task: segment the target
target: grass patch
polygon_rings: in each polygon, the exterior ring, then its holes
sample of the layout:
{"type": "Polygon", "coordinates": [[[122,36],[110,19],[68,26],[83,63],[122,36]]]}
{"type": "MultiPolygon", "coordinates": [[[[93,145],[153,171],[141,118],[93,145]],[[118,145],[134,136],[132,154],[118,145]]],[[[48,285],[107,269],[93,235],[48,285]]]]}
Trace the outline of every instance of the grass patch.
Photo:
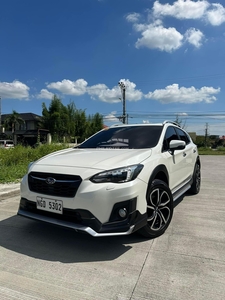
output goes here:
{"type": "MultiPolygon", "coordinates": [[[[36,148],[17,146],[12,149],[0,149],[0,183],[4,183],[17,182],[26,174],[28,165],[29,163],[38,159],[46,155],[55,151],[61,150],[70,147],[66,144],[53,144],[49,145],[41,145],[36,148]]],[[[208,148],[202,148],[204,147],[198,149],[200,155],[225,155],[225,147],[221,147],[215,150],[208,148]]]]}
{"type": "Polygon", "coordinates": [[[35,148],[28,147],[24,147],[19,145],[12,149],[0,149],[0,183],[18,182],[26,173],[28,165],[29,163],[38,159],[46,155],[55,151],[61,150],[70,147],[66,144],[52,144],[50,145],[42,145],[35,148]]]}
{"type": "Polygon", "coordinates": [[[199,149],[198,147],[198,151],[200,155],[225,155],[225,147],[218,147],[217,149],[213,149],[204,147],[200,147],[199,149]]]}

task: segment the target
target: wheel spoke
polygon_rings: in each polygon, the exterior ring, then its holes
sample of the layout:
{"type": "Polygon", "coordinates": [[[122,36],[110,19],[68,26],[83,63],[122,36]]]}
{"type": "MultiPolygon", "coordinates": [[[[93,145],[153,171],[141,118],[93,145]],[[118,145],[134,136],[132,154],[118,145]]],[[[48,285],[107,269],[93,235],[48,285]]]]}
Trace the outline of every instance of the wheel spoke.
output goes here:
{"type": "Polygon", "coordinates": [[[153,206],[147,205],[147,208],[153,210],[156,208],[153,206]]]}
{"type": "Polygon", "coordinates": [[[154,230],[159,230],[161,228],[162,224],[162,220],[161,215],[157,212],[154,219],[152,223],[151,229],[154,230]]]}
{"type": "Polygon", "coordinates": [[[160,193],[159,189],[155,189],[150,195],[149,200],[150,200],[150,204],[154,207],[158,206],[158,205],[160,201],[160,193]]]}
{"type": "Polygon", "coordinates": [[[155,213],[154,211],[152,214],[147,220],[149,222],[153,220],[156,214],[155,213]]]}
{"type": "Polygon", "coordinates": [[[159,214],[160,214],[164,222],[164,224],[166,224],[169,218],[170,214],[170,209],[167,207],[165,207],[159,210],[159,214]]]}
{"type": "Polygon", "coordinates": [[[169,195],[168,195],[166,191],[163,191],[163,192],[160,197],[160,202],[159,207],[166,206],[170,201],[169,195]]]}

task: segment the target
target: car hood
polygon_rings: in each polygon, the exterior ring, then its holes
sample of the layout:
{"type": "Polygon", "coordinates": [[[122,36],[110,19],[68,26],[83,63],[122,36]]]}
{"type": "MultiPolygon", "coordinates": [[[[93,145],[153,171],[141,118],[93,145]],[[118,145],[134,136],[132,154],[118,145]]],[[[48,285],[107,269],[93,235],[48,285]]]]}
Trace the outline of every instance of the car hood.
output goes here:
{"type": "Polygon", "coordinates": [[[103,170],[115,168],[130,165],[136,164],[140,163],[146,159],[151,155],[151,149],[67,149],[65,150],[59,151],[46,156],[42,158],[35,162],[34,166],[55,166],[85,168],[90,168],[103,170]]]}

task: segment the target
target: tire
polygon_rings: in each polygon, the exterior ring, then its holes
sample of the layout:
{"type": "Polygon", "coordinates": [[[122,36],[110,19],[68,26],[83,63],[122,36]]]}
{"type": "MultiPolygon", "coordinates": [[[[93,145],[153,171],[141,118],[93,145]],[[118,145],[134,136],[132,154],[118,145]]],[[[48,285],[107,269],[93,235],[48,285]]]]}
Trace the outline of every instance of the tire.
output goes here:
{"type": "Polygon", "coordinates": [[[139,233],[143,236],[149,238],[154,238],[159,236],[163,234],[168,227],[171,221],[173,214],[173,198],[170,190],[166,183],[160,180],[156,179],[150,184],[147,194],[147,224],[143,228],[139,229],[139,233]]]}
{"type": "Polygon", "coordinates": [[[193,175],[193,182],[189,191],[187,192],[189,192],[194,195],[194,194],[198,194],[200,190],[201,180],[201,175],[200,164],[196,163],[193,175]]]}

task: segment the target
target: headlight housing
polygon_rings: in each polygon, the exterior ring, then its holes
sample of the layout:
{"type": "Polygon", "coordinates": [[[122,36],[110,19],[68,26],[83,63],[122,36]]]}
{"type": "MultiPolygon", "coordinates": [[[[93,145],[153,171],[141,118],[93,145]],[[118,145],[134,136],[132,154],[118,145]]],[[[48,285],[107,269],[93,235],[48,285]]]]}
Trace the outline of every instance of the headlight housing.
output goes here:
{"type": "Polygon", "coordinates": [[[109,182],[116,183],[122,183],[131,181],[135,179],[141,171],[143,169],[143,165],[139,164],[137,165],[133,165],[115,169],[102,172],[99,173],[90,178],[90,182],[91,181],[94,183],[105,183],[109,182]]]}

